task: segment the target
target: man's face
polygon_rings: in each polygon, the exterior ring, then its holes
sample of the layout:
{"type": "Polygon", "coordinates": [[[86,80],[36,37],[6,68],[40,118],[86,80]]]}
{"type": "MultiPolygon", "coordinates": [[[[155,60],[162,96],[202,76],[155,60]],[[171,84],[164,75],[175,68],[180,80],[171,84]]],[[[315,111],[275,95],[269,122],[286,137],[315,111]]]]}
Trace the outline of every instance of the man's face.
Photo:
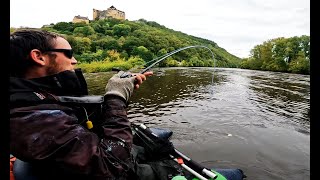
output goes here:
{"type": "MultiPolygon", "coordinates": [[[[56,55],[55,56],[55,58],[51,57],[47,66],[47,75],[51,75],[54,74],[67,70],[74,70],[77,63],[77,60],[73,57],[70,58],[65,55],[64,52],[53,52],[53,51],[49,53],[56,55]]],[[[54,48],[55,49],[60,49],[64,50],[64,49],[68,50],[72,49],[69,43],[64,38],[58,37],[56,40],[56,44],[54,48]]]]}

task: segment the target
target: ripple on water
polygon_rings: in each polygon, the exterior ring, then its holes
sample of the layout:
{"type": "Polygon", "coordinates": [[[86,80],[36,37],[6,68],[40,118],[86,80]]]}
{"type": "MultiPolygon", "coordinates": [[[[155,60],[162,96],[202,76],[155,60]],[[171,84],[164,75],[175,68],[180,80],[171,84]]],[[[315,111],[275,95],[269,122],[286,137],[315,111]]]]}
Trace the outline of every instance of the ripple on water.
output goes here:
{"type": "MultiPolygon", "coordinates": [[[[128,117],[131,122],[144,123],[151,127],[168,128],[174,132],[172,140],[176,146],[187,152],[193,157],[202,162],[221,167],[234,167],[243,169],[250,179],[271,179],[275,180],[290,179],[310,179],[310,168],[308,164],[310,160],[309,145],[310,147],[310,76],[284,73],[235,69],[216,68],[214,78],[212,83],[213,68],[163,68],[154,70],[154,75],[144,82],[140,88],[133,93],[128,109],[128,117]]],[[[100,82],[107,82],[106,76],[98,73],[86,76],[91,80],[88,84],[90,93],[104,94],[105,83],[100,82]]]]}

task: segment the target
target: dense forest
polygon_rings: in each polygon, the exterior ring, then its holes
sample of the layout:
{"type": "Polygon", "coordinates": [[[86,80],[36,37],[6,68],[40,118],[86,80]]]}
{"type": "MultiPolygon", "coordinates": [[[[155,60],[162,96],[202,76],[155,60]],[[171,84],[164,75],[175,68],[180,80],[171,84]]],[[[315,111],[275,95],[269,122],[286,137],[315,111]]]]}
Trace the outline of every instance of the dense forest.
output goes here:
{"type": "Polygon", "coordinates": [[[277,38],[269,40],[260,45],[256,45],[251,51],[250,57],[244,59],[241,63],[240,67],[242,68],[272,71],[289,72],[303,74],[310,74],[310,37],[304,35],[299,37],[296,36],[291,38],[277,38]]]}
{"type": "MultiPolygon", "coordinates": [[[[214,60],[209,50],[205,48],[191,48],[179,52],[167,58],[158,65],[162,67],[175,67],[179,66],[188,67],[219,67],[242,68],[289,72],[309,74],[309,49],[310,41],[308,36],[296,37],[287,39],[283,38],[274,39],[254,47],[249,58],[242,59],[229,53],[224,49],[220,47],[213,41],[197,37],[167,28],[155,22],[142,19],[135,21],[111,19],[106,19],[90,21],[90,24],[83,23],[61,22],[44,26],[40,29],[58,33],[64,35],[71,45],[78,61],[78,66],[86,72],[110,71],[114,66],[124,70],[146,67],[156,58],[183,47],[200,45],[208,47],[214,53],[214,60]]],[[[11,28],[11,33],[17,29],[11,28]]]]}

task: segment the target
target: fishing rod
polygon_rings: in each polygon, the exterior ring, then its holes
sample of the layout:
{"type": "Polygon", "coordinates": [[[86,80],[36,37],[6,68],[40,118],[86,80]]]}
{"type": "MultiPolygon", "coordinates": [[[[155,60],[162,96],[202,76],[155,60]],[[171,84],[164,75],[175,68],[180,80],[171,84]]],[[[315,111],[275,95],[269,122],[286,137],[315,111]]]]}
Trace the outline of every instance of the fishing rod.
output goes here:
{"type": "Polygon", "coordinates": [[[191,168],[185,164],[184,165],[183,161],[180,161],[182,160],[174,157],[175,156],[170,155],[170,156],[173,160],[179,164],[185,169],[194,175],[201,180],[208,180],[208,179],[204,177],[197,172],[195,171],[191,168]]]}
{"type": "MultiPolygon", "coordinates": [[[[154,61],[156,61],[138,73],[142,74],[148,71],[157,64],[159,63],[168,57],[181,51],[186,49],[193,48],[204,48],[208,49],[211,53],[212,57],[214,61],[214,68],[215,70],[216,62],[216,61],[214,57],[214,53],[211,50],[211,49],[206,46],[202,45],[191,45],[193,46],[189,46],[178,49],[161,56],[154,59],[148,62],[149,63],[154,61]]],[[[120,78],[123,78],[132,77],[132,74],[126,72],[121,75],[120,78]]]]}
{"type": "MultiPolygon", "coordinates": [[[[153,133],[150,128],[146,127],[144,124],[140,124],[139,126],[133,123],[131,123],[136,136],[139,137],[142,142],[144,142],[144,146],[150,150],[153,151],[156,149],[157,143],[154,142],[154,138],[159,138],[159,136],[153,133]],[[149,136],[147,135],[148,132],[149,136]],[[150,137],[151,134],[152,137],[150,137]]],[[[200,179],[201,180],[208,180],[208,179],[200,174],[196,171],[191,168],[185,164],[184,164],[182,159],[179,158],[179,159],[174,156],[170,154],[168,154],[170,158],[171,158],[185,169],[196,177],[200,179]]]]}
{"type": "Polygon", "coordinates": [[[217,177],[217,175],[211,171],[209,170],[205,167],[193,160],[181,152],[176,149],[174,149],[176,154],[183,158],[191,168],[195,169],[197,172],[201,172],[201,173],[206,175],[210,177],[211,178],[216,179],[217,177]]]}
{"type": "MultiPolygon", "coordinates": [[[[215,173],[190,158],[184,154],[173,147],[174,152],[172,152],[168,155],[175,161],[188,171],[197,177],[202,180],[209,178],[220,180],[226,179],[222,175],[216,172],[215,173]],[[181,159],[182,157],[183,161],[179,163],[178,159],[181,159]]],[[[132,123],[132,127],[133,126],[137,136],[142,140],[147,147],[154,149],[155,142],[151,139],[157,139],[161,138],[150,129],[143,124],[137,125],[132,123]]]]}

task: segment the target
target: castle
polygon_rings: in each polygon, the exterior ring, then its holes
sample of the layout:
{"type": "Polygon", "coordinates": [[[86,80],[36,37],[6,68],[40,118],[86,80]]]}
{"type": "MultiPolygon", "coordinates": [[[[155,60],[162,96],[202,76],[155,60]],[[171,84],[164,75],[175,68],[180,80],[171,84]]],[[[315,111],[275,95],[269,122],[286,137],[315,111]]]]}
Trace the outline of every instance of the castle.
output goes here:
{"type": "Polygon", "coordinates": [[[125,18],[125,12],[118,10],[113,6],[110,7],[106,10],[102,10],[102,11],[94,9],[93,10],[93,20],[104,19],[111,17],[117,19],[119,19],[124,20],[125,18]]]}
{"type": "MultiPolygon", "coordinates": [[[[113,5],[106,10],[102,10],[102,11],[94,9],[93,10],[93,20],[106,19],[110,17],[113,18],[123,20],[125,19],[125,12],[118,10],[117,10],[113,5]]],[[[88,24],[89,22],[89,21],[88,17],[83,17],[79,15],[74,17],[72,22],[75,23],[84,22],[88,24]]]]}
{"type": "Polygon", "coordinates": [[[79,15],[74,17],[72,22],[74,23],[85,22],[87,25],[89,23],[89,19],[87,17],[83,17],[79,15]]]}

